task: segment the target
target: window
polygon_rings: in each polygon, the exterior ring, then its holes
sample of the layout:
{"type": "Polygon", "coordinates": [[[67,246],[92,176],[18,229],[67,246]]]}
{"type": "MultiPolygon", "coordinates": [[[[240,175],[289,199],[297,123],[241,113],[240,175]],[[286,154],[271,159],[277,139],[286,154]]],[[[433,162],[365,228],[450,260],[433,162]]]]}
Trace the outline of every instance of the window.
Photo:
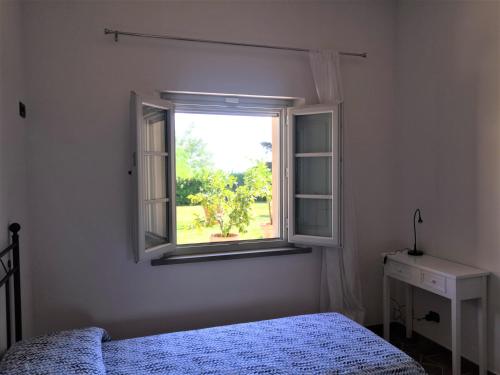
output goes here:
{"type": "Polygon", "coordinates": [[[137,261],[167,254],[184,255],[284,247],[290,243],[328,245],[338,245],[340,241],[340,139],[337,108],[324,106],[293,107],[294,99],[167,92],[152,100],[132,92],[132,121],[135,138],[134,167],[136,200],[135,207],[135,248],[137,261]]]}
{"type": "Polygon", "coordinates": [[[176,232],[178,245],[197,245],[206,243],[271,239],[281,239],[280,205],[281,195],[279,145],[280,117],[271,115],[237,114],[190,113],[175,111],[176,173],[176,232]]]}
{"type": "Polygon", "coordinates": [[[340,245],[341,179],[341,156],[339,119],[337,109],[330,106],[309,106],[301,108],[293,108],[289,110],[289,151],[288,155],[289,173],[288,185],[289,193],[289,219],[289,242],[333,246],[340,245]]]}

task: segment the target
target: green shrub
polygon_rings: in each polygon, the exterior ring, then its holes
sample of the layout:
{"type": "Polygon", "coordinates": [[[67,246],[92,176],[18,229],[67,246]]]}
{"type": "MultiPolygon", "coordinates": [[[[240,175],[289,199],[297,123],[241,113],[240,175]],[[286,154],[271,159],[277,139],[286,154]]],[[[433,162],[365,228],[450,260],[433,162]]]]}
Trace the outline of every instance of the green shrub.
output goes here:
{"type": "Polygon", "coordinates": [[[272,172],[268,163],[262,161],[258,161],[255,166],[248,169],[244,175],[244,183],[248,188],[255,200],[261,202],[266,202],[268,206],[268,211],[270,223],[272,225],[272,208],[271,204],[272,200],[272,172]]]}
{"type": "Polygon", "coordinates": [[[236,227],[240,233],[245,233],[250,223],[251,215],[251,206],[254,202],[254,198],[246,185],[238,185],[236,176],[218,170],[208,174],[207,179],[201,191],[188,197],[192,204],[198,204],[202,206],[204,210],[204,216],[196,215],[195,220],[195,225],[199,227],[209,227],[215,224],[219,225],[220,234],[224,237],[228,237],[231,233],[231,228],[236,227]]]}
{"type": "Polygon", "coordinates": [[[204,185],[204,180],[201,176],[196,178],[177,178],[176,185],[176,204],[180,206],[192,205],[191,201],[188,197],[191,195],[195,195],[201,191],[204,185]]]}

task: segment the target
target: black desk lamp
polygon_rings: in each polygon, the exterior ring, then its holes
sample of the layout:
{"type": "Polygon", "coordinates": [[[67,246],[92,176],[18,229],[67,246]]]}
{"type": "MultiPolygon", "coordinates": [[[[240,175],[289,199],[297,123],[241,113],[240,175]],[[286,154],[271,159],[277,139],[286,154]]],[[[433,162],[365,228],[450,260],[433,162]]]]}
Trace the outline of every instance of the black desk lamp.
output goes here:
{"type": "Polygon", "coordinates": [[[422,223],[423,221],[421,217],[421,214],[420,209],[416,209],[414,213],[413,219],[414,239],[414,243],[413,250],[408,251],[408,255],[417,256],[421,256],[424,254],[422,250],[417,250],[417,244],[416,225],[416,218],[418,213],[418,223],[422,223]]]}

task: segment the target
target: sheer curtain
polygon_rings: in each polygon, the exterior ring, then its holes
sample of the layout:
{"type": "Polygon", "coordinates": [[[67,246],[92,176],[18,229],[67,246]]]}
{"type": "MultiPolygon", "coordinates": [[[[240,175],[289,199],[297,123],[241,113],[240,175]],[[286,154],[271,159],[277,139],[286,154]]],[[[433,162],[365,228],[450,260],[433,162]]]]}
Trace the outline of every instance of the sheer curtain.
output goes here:
{"type": "MultiPolygon", "coordinates": [[[[364,312],[358,271],[357,238],[355,225],[356,221],[352,180],[347,156],[349,149],[348,129],[344,127],[344,156],[343,167],[344,171],[343,198],[343,218],[342,222],[343,234],[342,248],[319,248],[322,253],[322,259],[320,293],[320,312],[333,311],[340,312],[361,324],[364,319],[364,312]]],[[[310,51],[309,55],[311,68],[320,104],[338,104],[341,108],[343,100],[343,95],[338,52],[327,50],[320,51],[310,51]]]]}

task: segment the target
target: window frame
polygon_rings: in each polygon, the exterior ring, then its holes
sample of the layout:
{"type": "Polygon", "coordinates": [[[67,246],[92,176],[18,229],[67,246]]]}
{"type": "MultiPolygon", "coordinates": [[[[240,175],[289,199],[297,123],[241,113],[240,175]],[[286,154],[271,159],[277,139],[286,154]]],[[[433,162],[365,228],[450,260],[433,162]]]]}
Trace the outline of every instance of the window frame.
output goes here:
{"type": "MultiPolygon", "coordinates": [[[[283,97],[273,97],[242,95],[199,93],[170,91],[160,92],[160,98],[154,103],[171,103],[173,110],[171,116],[175,119],[175,113],[194,113],[255,116],[262,115],[279,117],[279,172],[280,192],[279,237],[270,239],[241,240],[194,244],[177,244],[160,256],[179,256],[206,255],[239,251],[245,252],[266,249],[278,249],[292,246],[288,241],[287,219],[288,215],[288,190],[286,174],[287,162],[287,109],[298,103],[303,103],[302,99],[283,97]]],[[[171,182],[173,194],[175,194],[176,177],[174,173],[171,182]]],[[[175,122],[171,121],[172,126],[173,142],[175,147],[175,122]]],[[[175,148],[172,148],[174,151],[172,159],[175,166],[175,148]]],[[[177,232],[175,220],[173,224],[173,231],[177,232]]],[[[176,212],[176,206],[171,205],[172,211],[176,212]]]]}
{"type": "MultiPolygon", "coordinates": [[[[288,239],[289,243],[319,246],[336,247],[342,247],[343,233],[342,223],[343,213],[343,146],[342,123],[342,104],[335,105],[315,104],[288,108],[287,118],[288,130],[288,166],[289,170],[288,183],[288,212],[289,216],[288,223],[288,239]],[[297,234],[295,230],[296,227],[295,222],[296,200],[298,194],[295,193],[296,186],[295,161],[297,157],[295,150],[295,116],[306,115],[322,114],[331,112],[332,118],[331,145],[331,183],[332,193],[331,191],[332,209],[331,216],[332,233],[332,237],[297,234]]],[[[311,194],[319,197],[314,199],[322,199],[320,194],[311,194]]]]}
{"type": "Polygon", "coordinates": [[[152,259],[160,254],[164,255],[173,252],[175,248],[176,236],[173,226],[176,222],[175,217],[176,211],[169,208],[175,205],[175,184],[171,184],[172,176],[175,176],[175,158],[171,158],[173,153],[175,156],[175,138],[174,134],[175,128],[174,107],[171,102],[154,97],[144,95],[135,91],[131,91],[130,105],[131,109],[132,137],[134,145],[134,150],[132,154],[132,175],[134,175],[134,187],[135,203],[133,209],[133,227],[134,257],[136,262],[152,259]],[[166,185],[167,190],[166,194],[167,212],[169,220],[167,224],[168,230],[168,242],[146,249],[145,238],[145,206],[144,177],[145,173],[144,158],[146,152],[143,145],[143,106],[145,105],[166,111],[168,118],[166,118],[165,130],[167,139],[165,144],[166,150],[165,155],[167,168],[166,185]]]}
{"type": "Polygon", "coordinates": [[[281,105],[275,106],[282,101],[269,98],[250,96],[176,92],[165,92],[160,96],[175,104],[177,113],[191,113],[252,116],[262,115],[279,116],[280,122],[279,126],[280,130],[279,150],[278,150],[280,161],[279,171],[280,175],[280,206],[279,223],[280,233],[279,238],[230,241],[194,244],[177,244],[174,254],[183,256],[208,254],[281,248],[290,246],[287,239],[286,219],[287,215],[287,189],[284,172],[286,167],[286,125],[286,108],[284,100],[281,105]],[[221,100],[230,99],[230,103],[221,100]]]}
{"type": "MultiPolygon", "coordinates": [[[[225,94],[215,94],[169,91],[158,92],[156,97],[146,97],[132,91],[131,100],[131,119],[133,126],[135,143],[133,169],[136,173],[135,184],[135,201],[133,226],[136,262],[147,260],[161,264],[175,263],[168,260],[179,258],[208,257],[211,261],[218,255],[229,257],[240,257],[236,252],[241,252],[243,257],[266,250],[277,252],[297,246],[342,246],[342,105],[305,105],[303,99],[286,97],[272,97],[225,94]],[[176,201],[176,191],[175,116],[176,112],[252,116],[258,115],[279,116],[279,154],[280,210],[279,219],[280,233],[279,238],[199,243],[201,244],[177,244],[176,201]],[[336,209],[332,204],[332,238],[327,237],[298,235],[294,233],[295,189],[294,163],[295,157],[293,150],[294,120],[292,115],[324,113],[332,112],[332,163],[337,155],[337,174],[332,169],[332,179],[337,178],[336,182],[332,182],[332,198],[337,194],[336,209]],[[143,210],[144,192],[141,187],[145,180],[144,176],[142,163],[143,149],[139,124],[143,123],[142,104],[163,109],[168,112],[168,120],[166,124],[168,154],[167,187],[169,223],[169,242],[153,248],[145,249],[144,242],[145,227],[143,210]]],[[[181,263],[185,260],[179,259],[181,263]]]]}

